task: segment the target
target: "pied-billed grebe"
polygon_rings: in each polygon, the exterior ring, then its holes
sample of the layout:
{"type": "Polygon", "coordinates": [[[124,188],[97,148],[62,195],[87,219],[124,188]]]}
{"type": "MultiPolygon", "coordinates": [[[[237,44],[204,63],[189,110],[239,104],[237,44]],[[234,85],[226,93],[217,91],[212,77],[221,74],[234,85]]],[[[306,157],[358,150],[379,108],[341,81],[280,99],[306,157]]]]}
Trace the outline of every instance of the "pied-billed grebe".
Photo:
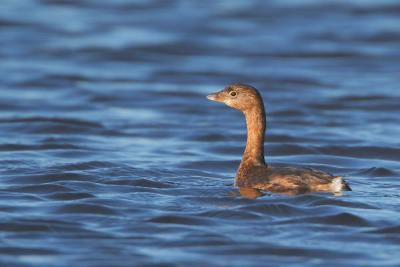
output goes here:
{"type": "Polygon", "coordinates": [[[224,90],[208,95],[207,98],[211,100],[224,103],[230,107],[237,109],[243,112],[245,116],[247,127],[247,141],[245,150],[235,178],[235,185],[239,187],[243,193],[258,196],[259,190],[268,191],[277,193],[296,194],[311,192],[326,192],[339,193],[344,190],[351,190],[345,181],[339,176],[335,176],[321,171],[308,168],[282,167],[273,167],[266,164],[264,158],[264,144],[265,126],[266,128],[264,105],[260,93],[252,86],[240,84],[234,84],[226,87],[224,90]]]}

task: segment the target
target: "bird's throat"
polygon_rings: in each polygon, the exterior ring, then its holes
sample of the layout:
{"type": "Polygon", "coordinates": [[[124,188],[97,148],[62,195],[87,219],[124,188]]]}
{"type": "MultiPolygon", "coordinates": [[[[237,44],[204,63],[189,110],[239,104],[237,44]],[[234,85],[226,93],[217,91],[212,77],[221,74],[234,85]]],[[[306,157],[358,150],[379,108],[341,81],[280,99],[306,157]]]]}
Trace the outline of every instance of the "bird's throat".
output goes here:
{"type": "Polygon", "coordinates": [[[247,141],[246,146],[241,163],[241,167],[245,165],[252,165],[254,166],[265,165],[264,154],[264,139],[265,131],[266,127],[265,114],[263,103],[260,103],[260,105],[255,106],[248,110],[244,111],[246,121],[247,129],[247,141]]]}

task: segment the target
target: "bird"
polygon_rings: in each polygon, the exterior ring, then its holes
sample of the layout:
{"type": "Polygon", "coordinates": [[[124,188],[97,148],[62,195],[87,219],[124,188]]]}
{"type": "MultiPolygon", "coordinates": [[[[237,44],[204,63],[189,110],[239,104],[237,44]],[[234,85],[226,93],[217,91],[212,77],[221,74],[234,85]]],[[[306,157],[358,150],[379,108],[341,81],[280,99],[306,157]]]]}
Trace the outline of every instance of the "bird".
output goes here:
{"type": "Polygon", "coordinates": [[[245,117],[247,129],[247,140],[245,149],[239,166],[236,173],[235,182],[235,186],[239,188],[241,194],[248,198],[256,198],[263,195],[264,191],[283,194],[294,195],[315,192],[328,192],[340,195],[342,191],[351,191],[351,188],[342,176],[335,176],[329,173],[311,168],[296,167],[286,166],[282,167],[270,166],[265,162],[264,153],[264,146],[266,123],[264,104],[262,97],[259,91],[251,85],[241,84],[232,84],[227,86],[221,91],[210,94],[206,97],[210,100],[223,103],[230,107],[241,111],[245,117]]]}

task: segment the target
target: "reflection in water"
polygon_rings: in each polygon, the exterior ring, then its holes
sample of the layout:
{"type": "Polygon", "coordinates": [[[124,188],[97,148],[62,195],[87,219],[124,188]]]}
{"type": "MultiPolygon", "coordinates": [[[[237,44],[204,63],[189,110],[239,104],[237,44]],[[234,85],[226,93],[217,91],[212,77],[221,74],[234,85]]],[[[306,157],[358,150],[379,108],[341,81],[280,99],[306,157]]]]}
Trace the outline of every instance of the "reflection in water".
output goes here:
{"type": "Polygon", "coordinates": [[[251,188],[240,187],[239,189],[241,196],[251,199],[255,199],[264,195],[261,191],[257,189],[251,188]]]}

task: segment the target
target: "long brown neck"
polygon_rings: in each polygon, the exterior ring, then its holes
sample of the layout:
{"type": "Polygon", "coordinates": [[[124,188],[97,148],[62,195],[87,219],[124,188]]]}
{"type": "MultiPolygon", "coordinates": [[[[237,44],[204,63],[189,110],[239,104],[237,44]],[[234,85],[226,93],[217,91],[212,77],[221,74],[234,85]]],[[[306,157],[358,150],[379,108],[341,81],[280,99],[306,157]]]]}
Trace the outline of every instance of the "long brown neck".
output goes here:
{"type": "Polygon", "coordinates": [[[244,112],[246,121],[247,129],[247,141],[246,146],[240,166],[240,168],[247,166],[258,165],[265,165],[264,154],[264,139],[266,124],[264,107],[262,101],[259,105],[255,105],[250,109],[249,109],[244,112]]]}

